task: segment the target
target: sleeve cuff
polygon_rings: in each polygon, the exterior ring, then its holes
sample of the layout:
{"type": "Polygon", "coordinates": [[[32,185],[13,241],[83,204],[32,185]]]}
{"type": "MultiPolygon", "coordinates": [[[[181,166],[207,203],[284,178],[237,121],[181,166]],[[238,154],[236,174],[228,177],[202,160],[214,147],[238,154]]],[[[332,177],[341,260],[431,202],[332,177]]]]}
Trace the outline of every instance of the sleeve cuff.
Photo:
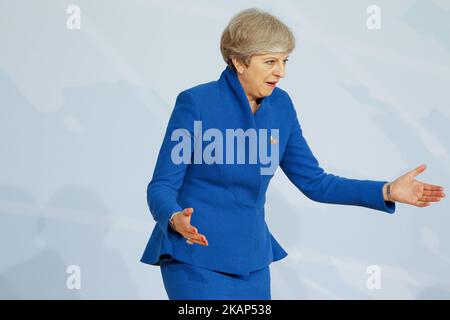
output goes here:
{"type": "Polygon", "coordinates": [[[389,181],[372,181],[368,180],[364,182],[366,183],[366,188],[362,188],[363,192],[363,202],[366,207],[392,214],[396,211],[396,203],[391,201],[385,201],[383,194],[383,186],[389,181]]]}
{"type": "Polygon", "coordinates": [[[161,211],[163,212],[161,215],[158,219],[157,222],[159,226],[166,235],[168,235],[169,231],[173,231],[169,224],[169,220],[171,216],[175,213],[179,211],[182,211],[182,208],[178,205],[174,205],[172,206],[168,206],[161,211]]]}

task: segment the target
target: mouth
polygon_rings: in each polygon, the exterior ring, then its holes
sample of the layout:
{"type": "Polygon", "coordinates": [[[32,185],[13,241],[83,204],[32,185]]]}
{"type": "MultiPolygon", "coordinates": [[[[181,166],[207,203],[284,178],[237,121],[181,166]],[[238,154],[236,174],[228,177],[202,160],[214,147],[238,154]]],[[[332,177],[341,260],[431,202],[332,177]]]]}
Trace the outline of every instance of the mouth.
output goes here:
{"type": "Polygon", "coordinates": [[[276,81],[272,82],[266,82],[266,84],[272,88],[276,88],[275,87],[278,82],[276,81]]]}

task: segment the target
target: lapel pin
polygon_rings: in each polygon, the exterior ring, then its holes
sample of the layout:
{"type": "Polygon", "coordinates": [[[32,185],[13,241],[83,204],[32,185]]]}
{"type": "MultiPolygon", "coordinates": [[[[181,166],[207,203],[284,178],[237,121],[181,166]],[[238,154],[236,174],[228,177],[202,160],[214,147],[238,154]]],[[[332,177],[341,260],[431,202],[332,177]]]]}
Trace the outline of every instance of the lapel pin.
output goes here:
{"type": "Polygon", "coordinates": [[[278,142],[278,140],[274,138],[272,137],[274,136],[270,136],[270,144],[277,144],[278,142]]]}

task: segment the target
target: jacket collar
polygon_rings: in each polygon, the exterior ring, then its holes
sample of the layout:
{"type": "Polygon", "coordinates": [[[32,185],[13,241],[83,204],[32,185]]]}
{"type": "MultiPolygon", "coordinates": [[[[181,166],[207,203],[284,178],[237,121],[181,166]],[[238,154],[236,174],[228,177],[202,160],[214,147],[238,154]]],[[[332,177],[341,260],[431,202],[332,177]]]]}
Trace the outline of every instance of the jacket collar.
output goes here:
{"type": "Polygon", "coordinates": [[[238,78],[236,71],[232,70],[231,67],[227,66],[223,72],[223,75],[227,83],[236,99],[239,101],[239,105],[247,109],[251,114],[251,110],[250,105],[244,90],[238,78]]]}
{"type": "Polygon", "coordinates": [[[250,104],[248,100],[247,96],[239,80],[236,72],[229,66],[227,66],[222,73],[219,81],[225,82],[225,84],[232,93],[234,97],[237,101],[241,110],[247,117],[251,117],[254,123],[253,119],[256,115],[260,115],[262,113],[263,106],[268,103],[268,99],[264,98],[261,99],[260,106],[259,110],[257,111],[255,115],[252,114],[250,104]]]}

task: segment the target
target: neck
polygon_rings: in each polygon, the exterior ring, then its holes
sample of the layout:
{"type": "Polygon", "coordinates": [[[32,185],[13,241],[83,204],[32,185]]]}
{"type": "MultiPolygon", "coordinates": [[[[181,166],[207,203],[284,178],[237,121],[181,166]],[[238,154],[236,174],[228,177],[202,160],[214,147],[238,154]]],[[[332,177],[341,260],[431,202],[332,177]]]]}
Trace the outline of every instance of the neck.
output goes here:
{"type": "Polygon", "coordinates": [[[247,98],[249,102],[253,115],[259,108],[260,99],[254,98],[247,95],[247,98]]]}
{"type": "Polygon", "coordinates": [[[255,98],[248,95],[247,94],[247,98],[250,104],[250,105],[255,104],[257,104],[258,100],[257,102],[258,99],[255,98]]]}
{"type": "Polygon", "coordinates": [[[258,110],[260,101],[261,100],[260,98],[256,98],[248,94],[247,95],[246,88],[244,81],[242,80],[240,75],[238,74],[237,76],[239,81],[241,84],[246,94],[247,100],[248,100],[253,114],[258,110]]]}

